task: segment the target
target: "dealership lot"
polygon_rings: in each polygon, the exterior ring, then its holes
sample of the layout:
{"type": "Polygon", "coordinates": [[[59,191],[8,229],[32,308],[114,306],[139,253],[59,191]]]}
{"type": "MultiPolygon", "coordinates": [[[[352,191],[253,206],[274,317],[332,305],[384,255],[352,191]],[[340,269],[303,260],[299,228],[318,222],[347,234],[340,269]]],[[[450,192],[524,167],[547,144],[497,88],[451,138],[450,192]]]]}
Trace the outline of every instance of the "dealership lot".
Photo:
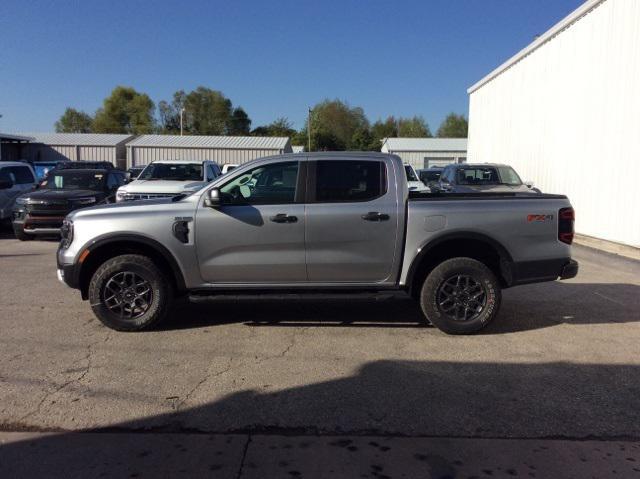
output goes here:
{"type": "MultiPolygon", "coordinates": [[[[523,466],[537,448],[547,465],[591,461],[589,467],[623,475],[640,471],[640,263],[580,247],[574,249],[582,270],[575,280],[526,286],[505,291],[500,315],[481,335],[453,338],[423,324],[416,304],[407,300],[328,302],[223,302],[207,305],[180,304],[163,330],[133,334],[118,333],[101,326],[78,294],[55,280],[55,241],[19,242],[6,233],[0,240],[0,322],[0,422],[4,431],[0,451],[0,467],[12,467],[26,450],[61,451],[58,462],[72,461],[68,447],[77,436],[70,434],[41,435],[42,431],[93,430],[78,451],[95,441],[110,444],[96,449],[110,457],[95,462],[95,472],[106,461],[115,475],[137,472],[123,459],[118,470],[113,458],[123,452],[118,447],[131,442],[128,454],[145,452],[144,443],[154,452],[186,449],[197,456],[185,461],[185,467],[205,467],[253,478],[252,465],[262,464],[285,477],[296,477],[318,461],[338,461],[335,474],[382,476],[394,448],[412,452],[411,467],[399,452],[394,456],[408,478],[421,469],[476,473],[472,450],[521,448],[493,464],[493,477],[515,466],[522,476],[534,471],[523,466]],[[186,445],[207,436],[223,458],[216,462],[201,457],[186,445]],[[447,453],[437,437],[452,441],[447,453]],[[437,458],[420,450],[438,448],[437,458]],[[364,469],[342,470],[362,462],[364,469]],[[514,440],[498,447],[497,440],[514,440]]],[[[146,454],[133,461],[143,465],[146,454]]]]}

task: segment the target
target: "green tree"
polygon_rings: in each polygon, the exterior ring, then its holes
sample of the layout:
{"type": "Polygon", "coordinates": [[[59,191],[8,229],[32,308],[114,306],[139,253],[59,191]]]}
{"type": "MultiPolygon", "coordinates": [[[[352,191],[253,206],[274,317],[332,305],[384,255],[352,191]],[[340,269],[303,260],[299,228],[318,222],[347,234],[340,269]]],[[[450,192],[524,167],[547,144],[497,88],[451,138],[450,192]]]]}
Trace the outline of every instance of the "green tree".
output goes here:
{"type": "Polygon", "coordinates": [[[227,128],[227,134],[232,135],[249,135],[250,133],[251,120],[245,111],[240,107],[236,107],[233,111],[229,120],[227,128]]]}
{"type": "Polygon", "coordinates": [[[231,101],[220,92],[203,86],[200,86],[186,95],[184,104],[185,110],[185,131],[197,135],[226,135],[231,125],[233,109],[231,101]]]}
{"type": "Polygon", "coordinates": [[[412,118],[400,118],[398,121],[398,137],[413,138],[428,138],[433,136],[428,125],[422,116],[415,116],[412,118]]]}
{"type": "Polygon", "coordinates": [[[370,133],[371,141],[368,149],[372,151],[380,151],[382,144],[383,138],[398,137],[398,123],[394,116],[389,116],[384,121],[378,120],[372,125],[370,133]]]}
{"type": "Polygon", "coordinates": [[[71,108],[67,108],[64,113],[55,124],[55,130],[59,133],[88,133],[92,132],[93,118],[87,113],[71,108]]]}
{"type": "Polygon", "coordinates": [[[112,92],[111,95],[104,100],[103,107],[99,109],[96,113],[93,125],[93,131],[99,133],[118,133],[141,134],[151,133],[155,130],[154,109],[154,104],[148,95],[141,93],[130,87],[117,86],[112,92]]]}
{"type": "Polygon", "coordinates": [[[280,117],[269,124],[257,127],[252,131],[252,135],[257,136],[286,137],[291,137],[297,134],[297,132],[293,127],[292,123],[285,117],[280,117]]]}
{"type": "MultiPolygon", "coordinates": [[[[328,100],[328,99],[316,105],[312,110],[311,115],[311,124],[312,150],[342,151],[341,150],[353,149],[352,141],[357,130],[369,130],[369,123],[361,107],[351,107],[345,102],[338,100],[328,100]]],[[[305,125],[305,129],[310,125],[305,125]]]]}
{"type": "Polygon", "coordinates": [[[184,90],[180,90],[174,93],[172,101],[170,103],[164,100],[160,101],[158,105],[158,109],[160,122],[160,127],[159,129],[161,133],[166,133],[175,134],[180,132],[180,111],[184,108],[186,97],[184,90]]]}
{"type": "Polygon", "coordinates": [[[365,151],[369,151],[371,146],[372,142],[371,134],[368,128],[360,127],[354,133],[351,139],[350,145],[350,149],[354,150],[365,151]]]}
{"type": "Polygon", "coordinates": [[[438,129],[437,134],[438,137],[451,138],[466,138],[468,134],[468,121],[464,115],[458,115],[454,113],[450,113],[443,121],[438,129]]]}

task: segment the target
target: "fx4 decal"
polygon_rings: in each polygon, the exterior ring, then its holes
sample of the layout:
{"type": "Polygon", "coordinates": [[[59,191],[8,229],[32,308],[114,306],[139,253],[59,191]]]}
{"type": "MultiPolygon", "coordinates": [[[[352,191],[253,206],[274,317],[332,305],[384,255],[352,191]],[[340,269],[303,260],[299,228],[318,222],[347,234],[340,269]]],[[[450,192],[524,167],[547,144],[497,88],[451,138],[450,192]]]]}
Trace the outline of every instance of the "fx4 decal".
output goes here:
{"type": "Polygon", "coordinates": [[[554,216],[551,214],[530,214],[528,215],[527,216],[527,222],[539,222],[552,221],[554,216]]]}

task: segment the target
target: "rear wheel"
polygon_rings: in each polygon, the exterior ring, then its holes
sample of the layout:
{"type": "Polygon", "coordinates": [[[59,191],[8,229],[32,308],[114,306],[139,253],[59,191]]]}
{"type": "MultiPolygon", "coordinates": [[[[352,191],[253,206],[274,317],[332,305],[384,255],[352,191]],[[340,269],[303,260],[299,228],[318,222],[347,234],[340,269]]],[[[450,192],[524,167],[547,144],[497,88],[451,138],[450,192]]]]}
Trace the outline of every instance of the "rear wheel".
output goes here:
{"type": "Polygon", "coordinates": [[[156,325],[166,317],[170,307],[173,296],[173,289],[170,281],[158,267],[146,256],[132,254],[117,256],[108,260],[100,266],[92,276],[88,290],[90,303],[94,313],[102,323],[111,328],[120,331],[137,331],[150,328],[156,325]]]}
{"type": "Polygon", "coordinates": [[[24,232],[24,230],[23,226],[13,224],[13,228],[14,234],[17,239],[21,241],[28,241],[33,239],[33,236],[30,235],[24,232]]]}
{"type": "Polygon", "coordinates": [[[432,270],[426,279],[421,290],[420,301],[422,310],[428,320],[445,333],[450,334],[471,334],[483,329],[496,315],[499,309],[501,298],[501,288],[493,272],[484,264],[472,258],[454,258],[445,261],[432,270]]]}

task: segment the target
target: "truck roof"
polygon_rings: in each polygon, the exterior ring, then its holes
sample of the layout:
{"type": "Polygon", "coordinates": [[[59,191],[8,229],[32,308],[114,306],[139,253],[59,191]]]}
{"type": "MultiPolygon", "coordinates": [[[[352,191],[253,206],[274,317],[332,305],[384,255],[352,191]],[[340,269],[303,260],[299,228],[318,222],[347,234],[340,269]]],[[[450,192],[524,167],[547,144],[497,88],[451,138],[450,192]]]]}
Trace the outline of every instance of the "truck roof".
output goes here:
{"type": "MultiPolygon", "coordinates": [[[[164,164],[192,164],[196,163],[200,164],[204,162],[209,162],[216,163],[212,160],[199,160],[195,159],[191,160],[183,159],[168,159],[166,160],[156,160],[149,163],[150,164],[157,164],[155,163],[164,164]]],[[[139,167],[137,166],[144,167],[148,165],[134,165],[134,167],[139,167]]]]}
{"type": "Polygon", "coordinates": [[[510,167],[510,165],[498,163],[460,163],[462,164],[457,164],[454,166],[461,167],[510,167]]]}

